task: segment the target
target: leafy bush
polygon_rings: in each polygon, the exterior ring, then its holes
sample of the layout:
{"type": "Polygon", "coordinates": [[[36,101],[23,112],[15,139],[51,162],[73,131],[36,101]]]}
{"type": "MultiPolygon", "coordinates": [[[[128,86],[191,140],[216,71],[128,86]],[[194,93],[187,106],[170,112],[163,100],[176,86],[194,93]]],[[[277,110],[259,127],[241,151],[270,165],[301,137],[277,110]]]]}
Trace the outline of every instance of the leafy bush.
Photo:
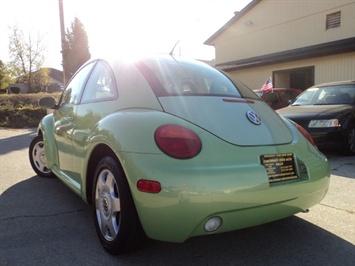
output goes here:
{"type": "MultiPolygon", "coordinates": [[[[47,110],[41,108],[38,104],[38,100],[43,97],[49,95],[45,93],[39,93],[37,94],[0,94],[0,127],[15,128],[20,128],[37,127],[41,119],[47,114],[47,110]]],[[[58,99],[60,94],[56,93],[51,95],[58,99]]]]}

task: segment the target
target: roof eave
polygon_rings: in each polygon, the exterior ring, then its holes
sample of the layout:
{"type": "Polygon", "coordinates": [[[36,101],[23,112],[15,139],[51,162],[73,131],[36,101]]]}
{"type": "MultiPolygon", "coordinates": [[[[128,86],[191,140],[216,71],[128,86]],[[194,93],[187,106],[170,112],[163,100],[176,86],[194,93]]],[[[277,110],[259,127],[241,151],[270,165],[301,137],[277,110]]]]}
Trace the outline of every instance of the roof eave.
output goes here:
{"type": "Polygon", "coordinates": [[[233,17],[224,25],[216,32],[204,42],[205,45],[209,45],[213,46],[214,45],[213,40],[215,39],[225,31],[232,25],[242,17],[248,12],[256,5],[263,0],[252,0],[251,2],[240,11],[238,13],[236,10],[234,17],[233,17]]]}
{"type": "Polygon", "coordinates": [[[355,51],[355,37],[351,37],[351,38],[339,40],[301,48],[269,54],[255,57],[242,59],[218,64],[215,66],[224,70],[233,70],[244,69],[254,67],[274,64],[287,62],[295,60],[299,60],[308,58],[313,57],[318,57],[346,53],[355,51]]]}

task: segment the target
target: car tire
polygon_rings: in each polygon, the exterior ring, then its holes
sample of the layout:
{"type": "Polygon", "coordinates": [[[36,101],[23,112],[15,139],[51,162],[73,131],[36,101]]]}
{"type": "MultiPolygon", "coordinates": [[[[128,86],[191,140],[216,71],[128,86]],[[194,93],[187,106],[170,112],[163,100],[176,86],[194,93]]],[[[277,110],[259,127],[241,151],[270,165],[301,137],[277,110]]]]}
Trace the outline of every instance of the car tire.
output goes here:
{"type": "Polygon", "coordinates": [[[44,143],[43,138],[40,134],[31,141],[29,149],[29,158],[31,165],[33,169],[37,174],[38,176],[43,177],[54,177],[54,175],[47,167],[46,163],[46,159],[44,149],[44,143]]]}
{"type": "Polygon", "coordinates": [[[350,129],[348,134],[346,138],[346,141],[344,147],[344,154],[347,155],[355,155],[355,128],[351,128],[353,129],[350,129]]]}
{"type": "Polygon", "coordinates": [[[98,164],[95,172],[92,192],[93,202],[93,212],[96,230],[99,238],[104,248],[110,253],[115,255],[130,252],[139,249],[143,244],[146,237],[140,222],[124,172],[117,162],[111,157],[104,157],[98,164]]]}

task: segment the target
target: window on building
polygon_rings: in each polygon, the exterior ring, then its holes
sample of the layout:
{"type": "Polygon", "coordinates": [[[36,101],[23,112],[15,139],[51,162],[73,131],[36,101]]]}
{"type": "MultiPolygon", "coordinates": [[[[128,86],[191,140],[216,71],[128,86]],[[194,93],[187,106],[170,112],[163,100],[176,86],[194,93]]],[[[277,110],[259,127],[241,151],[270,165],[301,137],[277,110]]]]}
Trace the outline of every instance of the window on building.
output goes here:
{"type": "Polygon", "coordinates": [[[340,27],[341,23],[341,11],[337,11],[339,12],[332,13],[327,15],[326,18],[326,29],[337,28],[335,27],[340,27]]]}

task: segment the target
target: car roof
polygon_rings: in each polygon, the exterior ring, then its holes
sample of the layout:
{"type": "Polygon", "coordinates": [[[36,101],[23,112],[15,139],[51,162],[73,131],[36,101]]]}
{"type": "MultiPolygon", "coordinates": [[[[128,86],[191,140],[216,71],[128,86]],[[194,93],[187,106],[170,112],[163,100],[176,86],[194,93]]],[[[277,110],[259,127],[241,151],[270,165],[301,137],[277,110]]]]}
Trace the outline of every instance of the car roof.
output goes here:
{"type": "MultiPolygon", "coordinates": [[[[298,90],[300,89],[292,88],[272,88],[274,89],[270,89],[269,91],[276,90],[276,91],[287,90],[298,90]]],[[[256,92],[265,91],[261,89],[257,89],[252,91],[256,92]]]]}
{"type": "Polygon", "coordinates": [[[153,60],[164,61],[186,62],[197,64],[207,64],[203,62],[202,61],[190,58],[186,58],[178,56],[162,53],[147,53],[139,54],[139,53],[131,56],[127,56],[121,55],[120,54],[110,57],[103,57],[97,58],[91,61],[99,60],[103,60],[107,62],[111,65],[113,65],[116,63],[131,63],[133,64],[137,62],[153,60]]]}
{"type": "Polygon", "coordinates": [[[329,86],[346,85],[351,85],[355,84],[355,80],[348,80],[346,81],[339,81],[333,82],[323,83],[316,85],[315,85],[310,88],[325,87],[329,86]]]}

